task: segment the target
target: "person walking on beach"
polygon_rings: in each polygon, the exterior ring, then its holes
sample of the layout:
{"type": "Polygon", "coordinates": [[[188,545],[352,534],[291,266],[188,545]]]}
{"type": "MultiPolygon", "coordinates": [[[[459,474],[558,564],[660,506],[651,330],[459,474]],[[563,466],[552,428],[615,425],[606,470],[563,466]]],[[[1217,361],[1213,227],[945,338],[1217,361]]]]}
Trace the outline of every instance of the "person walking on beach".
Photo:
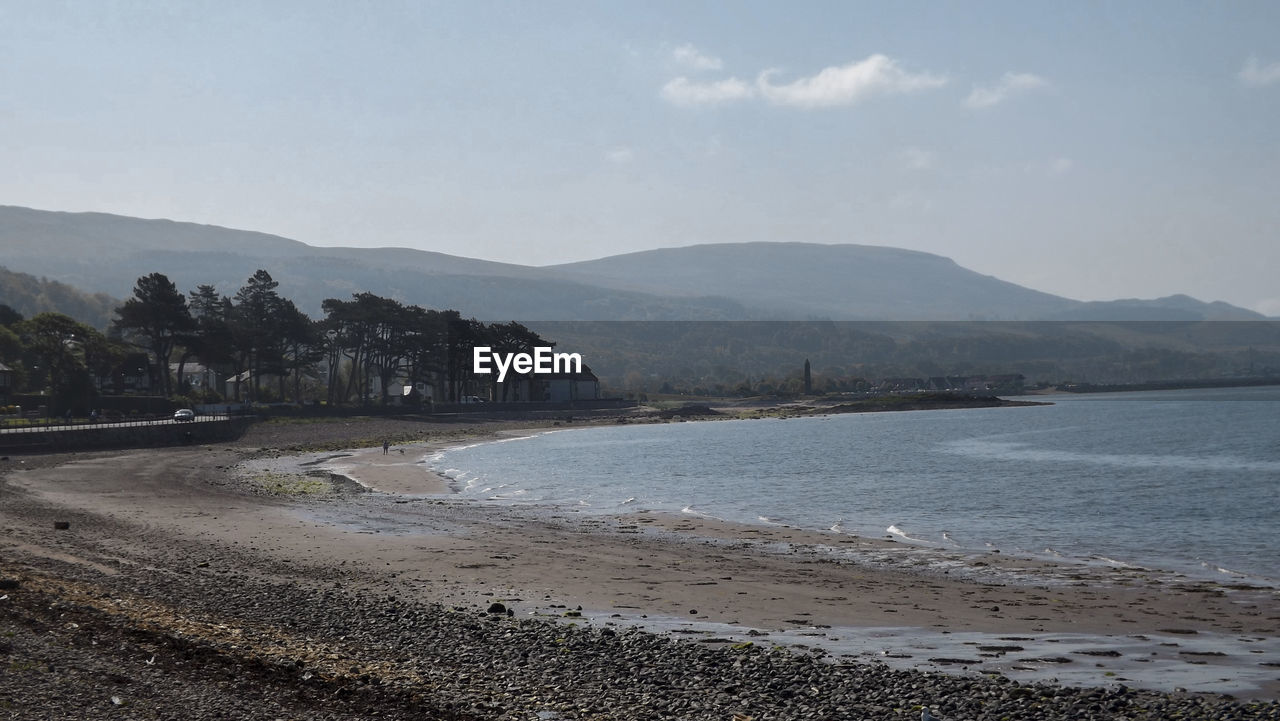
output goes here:
{"type": "Polygon", "coordinates": [[[386,455],[389,453],[389,441],[385,440],[382,445],[383,450],[383,454],[386,455]]]}

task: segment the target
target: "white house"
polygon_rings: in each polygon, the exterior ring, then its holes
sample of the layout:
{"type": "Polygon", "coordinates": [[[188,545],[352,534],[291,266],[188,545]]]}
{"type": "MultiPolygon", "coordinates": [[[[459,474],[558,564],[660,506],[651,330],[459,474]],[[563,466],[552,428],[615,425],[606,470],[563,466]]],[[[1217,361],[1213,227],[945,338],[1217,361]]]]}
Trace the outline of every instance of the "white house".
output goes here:
{"type": "Polygon", "coordinates": [[[178,376],[179,363],[170,363],[170,373],[177,381],[175,388],[180,393],[189,388],[195,390],[214,390],[222,393],[222,385],[219,381],[219,374],[214,370],[196,362],[189,362],[182,366],[182,376],[178,376]]]}

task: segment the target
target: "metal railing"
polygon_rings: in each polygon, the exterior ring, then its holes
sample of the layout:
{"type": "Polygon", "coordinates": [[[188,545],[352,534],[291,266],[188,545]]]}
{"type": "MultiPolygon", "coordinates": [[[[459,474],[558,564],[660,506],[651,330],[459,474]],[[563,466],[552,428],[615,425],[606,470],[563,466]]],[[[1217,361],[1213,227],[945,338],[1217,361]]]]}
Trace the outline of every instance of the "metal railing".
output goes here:
{"type": "Polygon", "coordinates": [[[163,415],[131,416],[117,419],[101,418],[95,420],[75,419],[69,422],[64,419],[52,418],[16,418],[0,417],[0,433],[24,433],[77,431],[101,428],[143,427],[161,425],[186,425],[192,423],[227,421],[233,416],[225,414],[200,414],[190,421],[176,421],[171,414],[163,415]]]}

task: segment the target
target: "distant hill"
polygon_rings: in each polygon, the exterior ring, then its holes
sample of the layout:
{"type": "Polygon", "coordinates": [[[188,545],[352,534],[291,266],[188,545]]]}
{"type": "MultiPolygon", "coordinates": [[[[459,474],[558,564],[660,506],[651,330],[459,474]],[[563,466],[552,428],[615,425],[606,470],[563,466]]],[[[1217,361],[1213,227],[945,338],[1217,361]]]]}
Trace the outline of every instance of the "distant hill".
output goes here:
{"type": "Polygon", "coordinates": [[[569,277],[614,288],[675,295],[717,295],[765,309],[780,318],[823,318],[839,320],[919,319],[946,320],[1038,318],[1067,312],[1079,302],[1029,289],[962,268],[952,260],[928,253],[877,246],[759,242],[716,244],[646,251],[551,267],[569,277]]]}
{"type": "Polygon", "coordinates": [[[59,312],[105,331],[113,316],[114,311],[122,302],[104,293],[89,294],[69,285],[24,273],[14,272],[0,265],[0,304],[7,305],[28,318],[42,312],[59,312]]]}
{"type": "Polygon", "coordinates": [[[540,319],[571,320],[623,318],[635,320],[740,319],[749,316],[741,304],[721,298],[666,298],[644,293],[622,291],[575,281],[536,268],[457,257],[439,253],[401,248],[323,248],[264,233],[164,220],[147,220],[97,213],[63,213],[0,205],[0,264],[56,279],[86,290],[127,297],[139,276],[152,272],[163,272],[185,292],[200,284],[211,284],[225,294],[232,294],[259,268],[267,269],[280,284],[280,291],[313,316],[319,314],[322,300],[367,291],[428,307],[453,308],[485,320],[540,319]]]}
{"type": "Polygon", "coordinates": [[[1205,303],[1182,295],[1162,299],[1085,303],[1037,291],[968,270],[939,255],[884,247],[795,243],[726,243],[632,253],[596,260],[541,268],[465,258],[405,248],[326,248],[263,233],[164,220],[147,220],[97,213],[64,213],[0,205],[0,263],[12,269],[45,276],[90,292],[127,297],[139,275],[164,272],[185,291],[205,282],[233,294],[257,268],[266,268],[280,283],[280,291],[309,313],[318,315],[322,299],[366,291],[429,307],[451,308],[485,320],[883,320],[1055,320],[1252,319],[1263,316],[1223,303],[1205,303]]]}
{"type": "Polygon", "coordinates": [[[1088,302],[1082,303],[1062,313],[1045,316],[1052,320],[1098,321],[1143,321],[1258,320],[1266,318],[1264,315],[1220,301],[1207,303],[1182,294],[1151,300],[1127,299],[1105,302],[1088,302]]]}

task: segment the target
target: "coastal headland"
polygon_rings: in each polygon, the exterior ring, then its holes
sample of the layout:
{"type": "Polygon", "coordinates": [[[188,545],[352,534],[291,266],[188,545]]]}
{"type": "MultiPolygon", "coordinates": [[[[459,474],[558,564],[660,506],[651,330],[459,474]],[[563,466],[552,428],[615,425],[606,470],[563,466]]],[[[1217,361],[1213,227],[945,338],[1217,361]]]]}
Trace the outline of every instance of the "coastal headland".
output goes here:
{"type": "Polygon", "coordinates": [[[441,447],[554,428],[562,420],[446,423],[383,419],[347,419],[325,422],[257,424],[236,442],[176,448],[9,457],[0,468],[0,664],[0,708],[19,718],[164,718],[733,719],[918,719],[924,706],[945,719],[1148,719],[1167,718],[1278,719],[1280,609],[1274,588],[1196,580],[1144,569],[1059,565],[995,553],[946,557],[904,543],[787,527],[744,526],[643,510],[613,518],[491,504],[460,498],[420,460],[441,447]]]}

